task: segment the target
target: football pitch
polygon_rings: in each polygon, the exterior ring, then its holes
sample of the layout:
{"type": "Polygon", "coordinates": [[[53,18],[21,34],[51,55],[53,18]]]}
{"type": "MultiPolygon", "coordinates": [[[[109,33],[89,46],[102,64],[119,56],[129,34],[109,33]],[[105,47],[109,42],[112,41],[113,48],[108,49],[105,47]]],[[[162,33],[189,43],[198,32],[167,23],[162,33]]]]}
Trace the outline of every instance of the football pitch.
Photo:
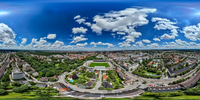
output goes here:
{"type": "Polygon", "coordinates": [[[89,67],[101,66],[110,67],[108,63],[94,63],[94,62],[90,64],[89,67]]]}

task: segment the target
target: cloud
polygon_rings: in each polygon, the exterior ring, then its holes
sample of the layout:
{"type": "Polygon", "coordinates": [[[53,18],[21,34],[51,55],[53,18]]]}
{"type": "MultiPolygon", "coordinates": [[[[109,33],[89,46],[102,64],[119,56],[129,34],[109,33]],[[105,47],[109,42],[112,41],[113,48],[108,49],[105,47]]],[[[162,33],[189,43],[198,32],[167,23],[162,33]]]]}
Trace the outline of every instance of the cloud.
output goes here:
{"type": "Polygon", "coordinates": [[[135,42],[135,38],[137,38],[141,35],[143,35],[139,32],[132,32],[126,36],[124,36],[121,38],[127,42],[135,42]]]}
{"type": "Polygon", "coordinates": [[[77,19],[76,22],[80,24],[85,22],[85,19],[83,18],[79,19],[77,19]]]}
{"type": "Polygon", "coordinates": [[[145,47],[143,43],[141,42],[143,41],[139,41],[134,44],[139,45],[137,46],[141,48],[145,47]]]}
{"type": "Polygon", "coordinates": [[[177,44],[182,45],[187,45],[189,44],[185,41],[180,40],[182,39],[178,39],[176,40],[175,40],[177,44]]]}
{"type": "Polygon", "coordinates": [[[27,38],[22,38],[22,40],[21,44],[25,44],[27,42],[27,38]]]}
{"type": "Polygon", "coordinates": [[[73,18],[76,19],[77,19],[81,17],[82,16],[78,15],[73,18]]]}
{"type": "Polygon", "coordinates": [[[161,37],[161,39],[175,39],[175,36],[171,36],[167,34],[163,34],[161,37]]]}
{"type": "Polygon", "coordinates": [[[146,46],[151,47],[158,47],[160,46],[156,43],[152,43],[152,44],[146,46]]]}
{"type": "Polygon", "coordinates": [[[97,47],[97,45],[107,45],[109,49],[110,48],[116,46],[110,43],[104,43],[100,42],[94,43],[96,42],[91,42],[90,45],[95,45],[92,47],[97,47]]]}
{"type": "Polygon", "coordinates": [[[165,34],[161,36],[162,38],[160,39],[175,39],[175,36],[178,36],[178,31],[176,30],[180,27],[178,27],[173,24],[177,24],[177,22],[172,22],[169,20],[165,18],[161,18],[156,17],[152,18],[152,22],[157,22],[155,26],[154,27],[155,29],[160,30],[170,30],[171,31],[170,35],[165,33],[165,34]]]}
{"type": "Polygon", "coordinates": [[[117,34],[121,35],[125,35],[127,33],[121,32],[117,32],[117,34]]]}
{"type": "Polygon", "coordinates": [[[65,46],[62,46],[62,49],[72,49],[76,46],[74,45],[69,45],[65,46]]]}
{"type": "Polygon", "coordinates": [[[95,24],[94,23],[91,27],[92,31],[98,33],[98,35],[101,35],[102,28],[99,27],[95,24]]]}
{"type": "Polygon", "coordinates": [[[154,41],[160,41],[160,39],[158,38],[153,38],[154,41]]]}
{"type": "Polygon", "coordinates": [[[79,33],[86,33],[87,29],[82,27],[76,27],[78,28],[73,28],[72,31],[72,33],[76,34],[79,33]]]}
{"type": "Polygon", "coordinates": [[[150,43],[152,41],[145,39],[141,40],[145,43],[150,43]]]}
{"type": "Polygon", "coordinates": [[[64,42],[56,40],[54,44],[52,44],[52,47],[56,49],[57,48],[62,47],[60,46],[64,45],[64,42]]]}
{"type": "Polygon", "coordinates": [[[89,22],[83,22],[83,24],[88,25],[86,26],[91,27],[91,23],[89,22]]]}
{"type": "Polygon", "coordinates": [[[80,36],[73,37],[73,40],[69,43],[75,43],[88,40],[88,38],[84,38],[84,35],[80,35],[80,36]]]}
{"type": "Polygon", "coordinates": [[[197,45],[195,42],[190,42],[190,45],[194,46],[198,46],[197,45]]]}
{"type": "Polygon", "coordinates": [[[55,39],[56,38],[56,34],[48,34],[47,39],[55,39]]]}
{"type": "Polygon", "coordinates": [[[131,44],[126,42],[121,43],[123,42],[117,44],[121,46],[118,47],[126,47],[126,48],[131,46],[131,44]]]}
{"type": "Polygon", "coordinates": [[[80,43],[76,44],[77,47],[83,47],[87,45],[89,43],[86,42],[82,44],[80,43]]]}
{"type": "Polygon", "coordinates": [[[16,34],[14,34],[13,30],[5,24],[4,23],[0,23],[0,42],[3,42],[3,45],[7,46],[12,45],[16,45],[15,40],[14,41],[15,37],[16,34]]]}
{"type": "Polygon", "coordinates": [[[143,8],[139,9],[135,8],[127,8],[127,9],[119,11],[112,11],[101,16],[102,15],[98,15],[94,16],[93,21],[95,22],[91,27],[92,31],[97,33],[99,36],[102,32],[102,30],[106,31],[119,32],[124,32],[129,33],[133,32],[135,27],[140,26],[147,24],[148,24],[149,21],[146,19],[147,15],[146,13],[153,13],[157,10],[153,8],[143,8]]]}
{"type": "Polygon", "coordinates": [[[196,24],[198,25],[193,25],[184,27],[182,33],[184,33],[184,36],[189,39],[193,41],[195,41],[200,40],[200,23],[196,24]]]}

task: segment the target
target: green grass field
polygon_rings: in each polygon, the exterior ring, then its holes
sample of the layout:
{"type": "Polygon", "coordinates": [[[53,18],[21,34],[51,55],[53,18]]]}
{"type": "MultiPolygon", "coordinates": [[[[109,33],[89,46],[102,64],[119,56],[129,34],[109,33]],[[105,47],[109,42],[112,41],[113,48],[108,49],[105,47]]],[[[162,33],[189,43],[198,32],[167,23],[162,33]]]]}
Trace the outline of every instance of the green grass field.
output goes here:
{"type": "Polygon", "coordinates": [[[56,67],[60,66],[58,65],[60,64],[55,64],[56,67]]]}
{"type": "Polygon", "coordinates": [[[92,63],[88,66],[90,67],[101,66],[110,67],[108,63],[92,63]]]}

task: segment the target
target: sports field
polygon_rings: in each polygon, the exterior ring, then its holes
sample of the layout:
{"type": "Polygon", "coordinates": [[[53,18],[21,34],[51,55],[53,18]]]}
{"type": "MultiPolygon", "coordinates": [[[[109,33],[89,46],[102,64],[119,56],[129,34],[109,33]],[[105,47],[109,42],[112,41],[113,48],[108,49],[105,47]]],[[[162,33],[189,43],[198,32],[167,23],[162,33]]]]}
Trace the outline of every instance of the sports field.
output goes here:
{"type": "Polygon", "coordinates": [[[110,67],[108,63],[94,63],[94,62],[90,64],[89,67],[101,66],[110,67]]]}

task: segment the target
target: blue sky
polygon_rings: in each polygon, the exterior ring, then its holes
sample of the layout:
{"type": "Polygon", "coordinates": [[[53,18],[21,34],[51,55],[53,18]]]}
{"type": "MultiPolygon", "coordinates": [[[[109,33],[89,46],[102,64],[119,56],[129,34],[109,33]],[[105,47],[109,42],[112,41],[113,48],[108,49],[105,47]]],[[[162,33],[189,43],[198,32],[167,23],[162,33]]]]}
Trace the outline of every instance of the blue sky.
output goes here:
{"type": "Polygon", "coordinates": [[[136,1],[128,0],[124,1],[108,0],[104,1],[94,0],[50,0],[46,1],[38,0],[31,0],[27,1],[21,0],[18,1],[12,0],[1,1],[0,2],[0,49],[14,49],[37,50],[113,50],[127,50],[150,49],[198,49],[200,46],[200,9],[199,5],[200,3],[194,0],[186,1],[179,0],[173,1],[165,0],[161,1],[157,0],[150,1],[144,0],[136,1]]]}

